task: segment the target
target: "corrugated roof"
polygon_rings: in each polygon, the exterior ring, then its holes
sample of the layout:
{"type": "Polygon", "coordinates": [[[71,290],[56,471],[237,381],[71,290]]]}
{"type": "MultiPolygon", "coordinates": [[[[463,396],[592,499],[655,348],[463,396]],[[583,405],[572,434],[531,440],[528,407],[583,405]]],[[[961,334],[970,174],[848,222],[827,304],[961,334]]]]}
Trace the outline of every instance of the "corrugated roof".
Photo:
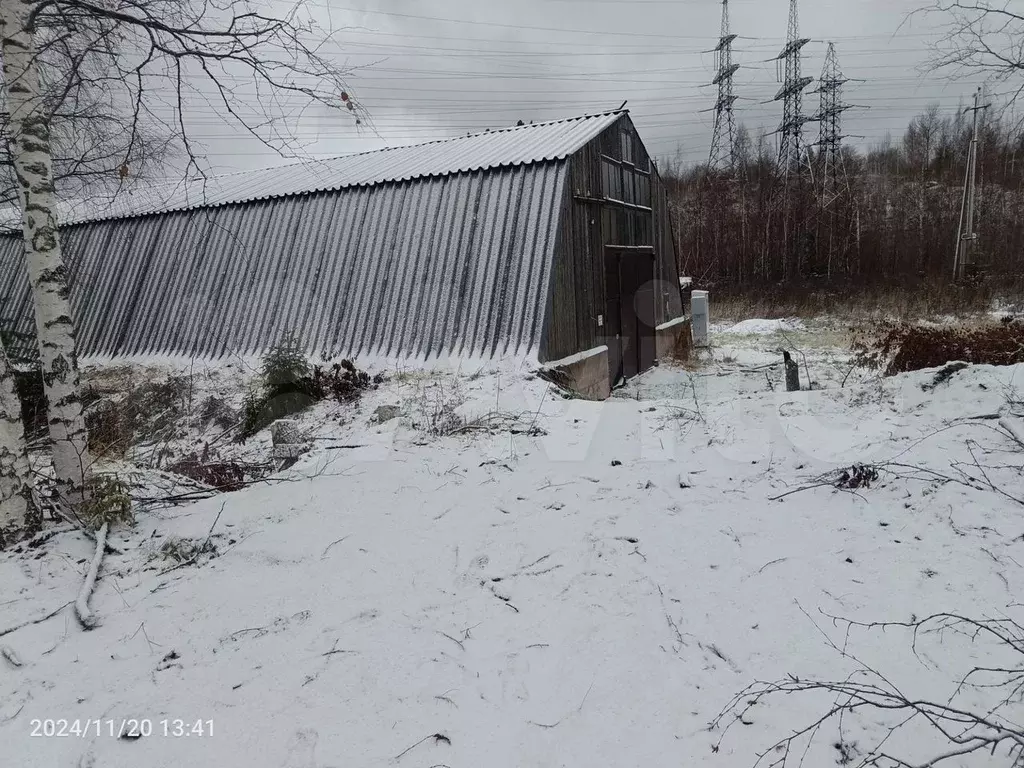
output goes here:
{"type": "MultiPolygon", "coordinates": [[[[557,229],[567,174],[564,159],[378,185],[364,180],[382,178],[365,170],[334,179],[350,189],[286,196],[281,186],[238,189],[263,199],[241,205],[170,212],[165,215],[91,222],[65,231],[64,245],[81,355],[119,357],[178,355],[206,358],[263,352],[292,331],[307,351],[335,356],[407,358],[493,357],[537,351],[545,322],[557,229]],[[356,177],[364,185],[351,188],[356,177]]],[[[34,331],[30,292],[19,237],[0,237],[0,325],[28,335],[34,331]]],[[[483,163],[492,168],[500,159],[532,157],[527,149],[502,155],[457,155],[453,148],[462,141],[447,143],[446,163],[417,164],[407,156],[406,173],[425,176],[419,169],[460,169],[483,163]]],[[[589,120],[534,152],[560,152],[578,140],[580,128],[599,124],[589,120]]],[[[524,132],[515,131],[495,142],[520,141],[524,132]]]]}
{"type": "Polygon", "coordinates": [[[79,204],[59,217],[64,225],[204,207],[392,182],[563,159],[579,149],[627,112],[623,110],[502,129],[444,140],[218,176],[163,188],[148,188],[125,195],[101,209],[89,209],[88,204],[79,204]]]}

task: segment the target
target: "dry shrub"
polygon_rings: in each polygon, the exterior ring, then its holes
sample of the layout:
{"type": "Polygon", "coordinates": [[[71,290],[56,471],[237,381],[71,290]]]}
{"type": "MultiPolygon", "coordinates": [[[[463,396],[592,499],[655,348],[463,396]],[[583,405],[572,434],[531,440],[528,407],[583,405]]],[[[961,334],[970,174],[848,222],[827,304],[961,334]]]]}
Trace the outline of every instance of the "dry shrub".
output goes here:
{"type": "Polygon", "coordinates": [[[374,388],[385,380],[381,373],[373,377],[357,368],[350,360],[343,360],[328,367],[316,366],[303,368],[293,362],[289,356],[273,349],[265,360],[260,384],[249,393],[243,405],[242,418],[238,439],[243,440],[255,434],[277,420],[295,414],[321,400],[332,399],[338,402],[351,402],[357,400],[365,390],[374,388]],[[288,370],[298,378],[288,378],[288,370]],[[282,366],[276,364],[284,359],[282,366]],[[298,375],[304,369],[307,373],[298,375]]]}
{"type": "Polygon", "coordinates": [[[251,467],[238,462],[226,461],[204,461],[193,454],[167,467],[167,471],[178,474],[222,491],[232,491],[240,489],[244,486],[251,467]]]}
{"type": "Polygon", "coordinates": [[[423,386],[417,399],[409,410],[411,415],[411,427],[435,437],[447,437],[477,433],[495,434],[504,433],[538,436],[548,434],[536,425],[540,412],[503,412],[495,410],[476,416],[466,417],[458,411],[466,402],[458,378],[452,378],[450,385],[445,381],[437,381],[423,386]]]}
{"type": "Polygon", "coordinates": [[[412,427],[434,436],[449,436],[463,432],[468,421],[456,411],[466,402],[457,378],[448,387],[444,381],[431,382],[422,387],[413,411],[412,427]]]}
{"type": "Polygon", "coordinates": [[[941,366],[954,360],[974,364],[1006,365],[1024,362],[1024,323],[1009,319],[1001,323],[974,327],[931,327],[901,323],[881,323],[868,332],[859,334],[852,345],[856,364],[874,369],[882,369],[887,376],[899,373],[941,366]]]}
{"type": "Polygon", "coordinates": [[[211,395],[204,400],[200,407],[199,416],[203,426],[211,424],[222,430],[228,429],[238,423],[239,413],[222,399],[211,395]]]}
{"type": "Polygon", "coordinates": [[[209,554],[212,558],[219,554],[216,545],[208,539],[202,542],[188,538],[171,537],[162,544],[159,550],[159,555],[164,559],[178,563],[191,563],[197,560],[201,554],[209,554]]]}
{"type": "Polygon", "coordinates": [[[780,282],[755,282],[744,285],[703,282],[700,287],[712,290],[711,314],[716,319],[780,318],[829,316],[852,319],[875,318],[914,318],[944,315],[971,316],[986,311],[996,297],[1014,304],[1020,303],[1021,291],[1004,288],[995,282],[972,282],[954,285],[935,279],[908,279],[871,283],[856,280],[809,279],[780,282]]]}
{"type": "Polygon", "coordinates": [[[191,391],[191,378],[186,376],[171,376],[164,381],[148,382],[132,387],[120,398],[110,397],[97,399],[86,411],[86,424],[89,431],[89,447],[95,456],[122,457],[130,447],[139,443],[166,440],[183,435],[183,419],[187,415],[189,395],[191,391]]]}
{"type": "Polygon", "coordinates": [[[879,475],[878,471],[874,466],[870,465],[855,464],[848,469],[845,469],[840,472],[833,483],[836,488],[850,490],[870,487],[871,483],[877,481],[879,475]]]}

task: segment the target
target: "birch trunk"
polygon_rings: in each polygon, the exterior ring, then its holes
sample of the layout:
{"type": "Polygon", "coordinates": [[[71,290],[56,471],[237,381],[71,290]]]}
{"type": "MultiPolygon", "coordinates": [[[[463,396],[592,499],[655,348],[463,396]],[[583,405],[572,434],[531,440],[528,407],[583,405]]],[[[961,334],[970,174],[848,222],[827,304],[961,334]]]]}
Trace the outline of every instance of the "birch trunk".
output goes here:
{"type": "Polygon", "coordinates": [[[48,407],[48,419],[57,490],[62,500],[74,507],[85,499],[86,476],[90,463],[87,448],[87,435],[79,392],[79,375],[74,327],[71,315],[66,267],[63,261],[54,208],[55,200],[48,119],[39,96],[39,80],[32,31],[25,28],[36,0],[0,0],[0,32],[9,121],[9,147],[14,166],[21,205],[26,262],[34,303],[37,335],[48,407]]]}
{"type": "MultiPolygon", "coordinates": [[[[14,370],[10,365],[4,349],[0,343],[0,529],[39,528],[37,508],[33,501],[31,479],[23,428],[20,403],[15,387],[14,370]]],[[[0,547],[2,547],[2,532],[0,532],[0,547]]]]}

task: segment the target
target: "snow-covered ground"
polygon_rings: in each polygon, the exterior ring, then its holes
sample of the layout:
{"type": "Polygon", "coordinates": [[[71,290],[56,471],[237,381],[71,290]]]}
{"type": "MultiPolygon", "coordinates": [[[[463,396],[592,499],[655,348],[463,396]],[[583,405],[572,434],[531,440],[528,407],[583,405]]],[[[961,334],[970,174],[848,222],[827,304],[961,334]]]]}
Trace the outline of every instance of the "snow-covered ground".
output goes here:
{"type": "Polygon", "coordinates": [[[850,349],[852,330],[832,319],[803,320],[794,318],[778,320],[755,319],[737,322],[727,321],[711,325],[711,348],[694,350],[693,357],[684,370],[674,367],[656,368],[645,375],[631,380],[612,395],[617,398],[648,399],[668,398],[693,401],[695,388],[699,399],[733,399],[737,396],[765,394],[786,390],[782,352],[788,350],[800,367],[801,385],[805,388],[842,388],[876,379],[876,374],[853,366],[850,349]]]}
{"type": "MultiPolygon", "coordinates": [[[[0,659],[0,765],[19,766],[321,768],[590,766],[749,766],[772,743],[824,713],[831,699],[789,696],[755,710],[725,736],[707,726],[737,692],[754,681],[796,676],[842,679],[854,666],[827,637],[917,696],[948,696],[955,678],[987,657],[963,638],[922,639],[915,657],[909,633],[836,627],[825,613],[862,621],[906,621],[938,611],[1013,617],[1024,583],[1022,506],[994,491],[939,479],[922,469],[959,479],[954,462],[984,462],[992,481],[1013,496],[1024,498],[1023,455],[986,415],[1003,414],[1016,426],[1014,386],[1024,382],[1024,367],[972,366],[932,389],[933,370],[883,380],[848,366],[837,331],[794,324],[748,323],[722,333],[700,364],[655,369],[603,404],[565,399],[526,370],[480,370],[471,375],[402,374],[351,406],[320,404],[302,417],[315,446],[298,464],[264,484],[192,504],[142,511],[136,527],[112,535],[124,554],[108,556],[91,603],[102,623],[90,633],[79,629],[69,609],[0,637],[22,666],[0,659]],[[867,488],[844,492],[826,485],[771,499],[814,482],[822,473],[855,462],[898,463],[867,488]],[[212,528],[219,556],[175,569],[158,551],[172,536],[204,541],[212,528]],[[785,393],[777,362],[785,341],[803,352],[819,390],[785,393]],[[495,429],[438,436],[430,433],[453,408],[467,418],[486,416],[495,429]],[[33,736],[33,722],[60,719],[92,726],[84,736],[33,736]],[[125,718],[151,722],[152,733],[135,741],[111,737],[125,718]],[[379,425],[369,422],[377,406],[401,405],[406,415],[379,425]]],[[[92,553],[90,542],[72,530],[35,549],[0,555],[0,630],[42,617],[73,599],[92,553]]],[[[877,714],[843,722],[846,750],[885,736],[877,714]]],[[[837,735],[829,725],[807,755],[807,766],[835,765],[837,735]]],[[[916,731],[893,747],[924,758],[930,743],[916,731]]],[[[262,436],[240,450],[266,454],[262,436]]],[[[987,703],[984,690],[967,693],[979,707],[987,703]]]]}

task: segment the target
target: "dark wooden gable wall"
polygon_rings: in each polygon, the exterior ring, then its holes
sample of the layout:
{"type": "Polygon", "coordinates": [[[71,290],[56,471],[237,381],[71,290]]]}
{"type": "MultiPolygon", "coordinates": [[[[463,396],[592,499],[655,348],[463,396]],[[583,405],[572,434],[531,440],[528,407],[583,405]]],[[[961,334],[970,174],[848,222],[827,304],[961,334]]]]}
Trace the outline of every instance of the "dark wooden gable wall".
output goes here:
{"type": "Polygon", "coordinates": [[[605,282],[605,245],[635,246],[639,243],[653,246],[655,259],[655,326],[682,314],[674,241],[668,213],[666,190],[628,114],[623,117],[571,157],[555,248],[547,326],[541,349],[541,361],[560,359],[605,344],[606,327],[598,324],[604,314],[609,289],[605,282]],[[629,189],[610,172],[619,166],[621,179],[632,179],[637,186],[629,189]],[[622,202],[607,202],[609,196],[622,202]],[[624,163],[623,152],[630,154],[624,163]]]}

